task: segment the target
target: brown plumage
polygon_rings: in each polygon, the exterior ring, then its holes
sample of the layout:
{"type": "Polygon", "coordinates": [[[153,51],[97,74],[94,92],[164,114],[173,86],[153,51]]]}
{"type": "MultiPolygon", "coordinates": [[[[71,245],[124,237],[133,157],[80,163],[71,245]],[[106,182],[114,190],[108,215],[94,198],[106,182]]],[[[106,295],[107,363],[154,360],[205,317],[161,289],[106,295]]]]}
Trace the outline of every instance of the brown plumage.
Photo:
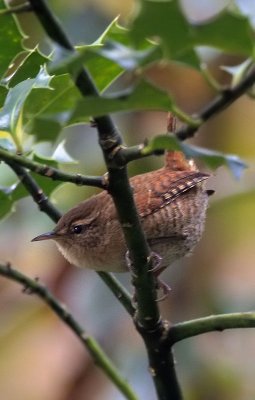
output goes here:
{"type": "MultiPolygon", "coordinates": [[[[203,231],[208,201],[208,194],[204,187],[205,181],[209,175],[198,171],[193,162],[187,161],[182,152],[167,152],[165,167],[155,171],[135,176],[130,180],[138,212],[151,249],[162,257],[161,267],[165,268],[177,259],[191,252],[199,240],[203,231]]],[[[76,265],[102,271],[122,272],[127,271],[125,256],[127,250],[122,232],[113,202],[109,194],[105,191],[79,204],[68,212],[61,218],[53,231],[39,236],[32,240],[39,240],[52,239],[56,241],[58,247],[67,260],[76,265]]]]}

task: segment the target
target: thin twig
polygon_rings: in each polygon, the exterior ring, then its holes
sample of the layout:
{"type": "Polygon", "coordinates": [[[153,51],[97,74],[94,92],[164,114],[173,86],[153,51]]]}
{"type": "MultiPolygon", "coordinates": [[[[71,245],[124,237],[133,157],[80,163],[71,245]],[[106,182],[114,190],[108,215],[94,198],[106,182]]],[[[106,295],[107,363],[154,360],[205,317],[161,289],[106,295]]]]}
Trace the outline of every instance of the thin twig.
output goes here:
{"type": "Polygon", "coordinates": [[[0,265],[0,275],[4,276],[12,280],[21,284],[24,288],[23,292],[36,295],[44,301],[54,312],[75,334],[90,354],[96,365],[104,371],[104,372],[114,384],[122,393],[126,399],[133,400],[137,400],[137,397],[125,379],[120,376],[119,372],[94,338],[86,334],[85,330],[82,327],[68,310],[65,305],[61,304],[45,286],[38,281],[38,279],[32,279],[23,274],[9,265],[0,265]]]}
{"type": "MultiPolygon", "coordinates": [[[[221,112],[230,105],[241,96],[246,93],[248,89],[252,87],[255,82],[255,68],[253,68],[241,82],[232,88],[230,87],[224,90],[198,113],[197,118],[202,121],[200,126],[206,121],[213,116],[221,112]]],[[[179,140],[185,140],[194,136],[199,127],[194,127],[186,125],[177,131],[176,134],[179,140]]]]}
{"type": "Polygon", "coordinates": [[[8,164],[16,174],[20,180],[23,185],[30,194],[35,202],[38,206],[41,211],[46,213],[55,223],[60,219],[61,215],[59,211],[50,201],[36,182],[28,172],[22,167],[14,162],[9,161],[8,164]]]}
{"type": "Polygon", "coordinates": [[[6,163],[15,162],[15,164],[26,168],[42,176],[44,176],[54,180],[73,183],[77,185],[83,185],[97,187],[103,189],[106,187],[104,177],[96,176],[86,176],[79,174],[70,174],[62,171],[56,168],[46,165],[40,163],[29,159],[23,156],[17,155],[10,152],[0,147],[0,159],[6,162],[6,163]]]}
{"type": "Polygon", "coordinates": [[[164,341],[166,346],[167,344],[170,348],[174,344],[182,340],[199,335],[209,332],[218,331],[222,331],[227,329],[248,328],[255,328],[255,312],[245,312],[241,313],[234,313],[215,315],[210,316],[196,319],[179,323],[173,325],[169,328],[168,333],[164,341]]]}

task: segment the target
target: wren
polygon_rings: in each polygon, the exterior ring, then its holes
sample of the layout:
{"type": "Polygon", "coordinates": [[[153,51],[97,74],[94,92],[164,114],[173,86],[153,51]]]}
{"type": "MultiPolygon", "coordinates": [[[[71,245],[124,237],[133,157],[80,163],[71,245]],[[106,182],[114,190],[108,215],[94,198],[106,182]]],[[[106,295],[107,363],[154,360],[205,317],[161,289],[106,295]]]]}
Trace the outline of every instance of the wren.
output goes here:
{"type": "MultiPolygon", "coordinates": [[[[198,171],[193,161],[188,161],[182,152],[178,151],[166,152],[165,164],[163,168],[157,170],[132,177],[130,181],[138,213],[151,250],[162,257],[160,272],[176,260],[191,253],[200,238],[203,231],[208,203],[208,197],[212,191],[205,190],[205,182],[210,175],[198,171]]],[[[127,248],[114,204],[110,195],[104,191],[79,204],[62,216],[53,231],[36,236],[33,241],[53,239],[61,252],[68,261],[76,266],[89,268],[99,271],[124,272],[128,270],[126,259],[127,248]]]]}

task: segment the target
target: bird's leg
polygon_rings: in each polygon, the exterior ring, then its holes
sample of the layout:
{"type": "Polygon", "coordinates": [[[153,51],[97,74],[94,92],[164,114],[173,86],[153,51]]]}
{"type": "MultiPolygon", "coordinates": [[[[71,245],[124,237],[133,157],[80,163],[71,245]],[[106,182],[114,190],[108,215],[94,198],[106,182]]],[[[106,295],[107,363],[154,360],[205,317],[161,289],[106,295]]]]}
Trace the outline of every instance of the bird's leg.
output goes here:
{"type": "MultiPolygon", "coordinates": [[[[152,263],[151,264],[151,268],[149,271],[153,273],[153,275],[156,280],[156,286],[158,290],[162,290],[163,294],[164,295],[156,300],[158,301],[163,301],[168,295],[171,290],[170,286],[161,280],[158,276],[165,270],[166,266],[161,266],[162,258],[160,255],[155,252],[152,251],[149,257],[148,258],[148,262],[152,263]]],[[[129,251],[127,251],[125,255],[125,258],[127,266],[133,277],[136,278],[137,276],[134,272],[133,268],[132,267],[132,263],[129,256],[129,251]]],[[[134,294],[133,300],[136,301],[136,297],[134,294]]]]}
{"type": "Polygon", "coordinates": [[[161,289],[163,293],[163,296],[157,299],[157,301],[163,301],[168,295],[171,290],[170,286],[160,279],[159,276],[166,268],[166,266],[161,266],[162,258],[158,253],[152,251],[150,256],[151,260],[152,267],[150,270],[153,274],[156,280],[157,284],[157,289],[159,290],[161,289]]]}

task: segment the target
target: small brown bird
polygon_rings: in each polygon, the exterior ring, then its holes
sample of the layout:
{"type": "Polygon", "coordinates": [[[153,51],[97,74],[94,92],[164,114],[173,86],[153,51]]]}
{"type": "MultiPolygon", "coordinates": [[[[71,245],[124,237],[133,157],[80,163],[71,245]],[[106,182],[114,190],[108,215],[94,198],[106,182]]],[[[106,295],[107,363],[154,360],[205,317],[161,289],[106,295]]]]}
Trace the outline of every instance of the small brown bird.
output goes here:
{"type": "MultiPolygon", "coordinates": [[[[130,179],[136,205],[148,242],[152,250],[162,257],[160,271],[169,266],[173,261],[190,253],[200,239],[204,227],[208,198],[212,191],[207,191],[204,186],[205,181],[210,175],[198,171],[193,161],[188,161],[181,151],[173,151],[167,153],[164,167],[155,171],[135,176],[130,179]]],[[[89,268],[100,271],[124,272],[128,270],[125,254],[127,250],[122,231],[111,196],[105,191],[79,204],[62,216],[53,231],[35,237],[33,241],[53,239],[61,252],[68,261],[76,266],[89,268]]]]}

